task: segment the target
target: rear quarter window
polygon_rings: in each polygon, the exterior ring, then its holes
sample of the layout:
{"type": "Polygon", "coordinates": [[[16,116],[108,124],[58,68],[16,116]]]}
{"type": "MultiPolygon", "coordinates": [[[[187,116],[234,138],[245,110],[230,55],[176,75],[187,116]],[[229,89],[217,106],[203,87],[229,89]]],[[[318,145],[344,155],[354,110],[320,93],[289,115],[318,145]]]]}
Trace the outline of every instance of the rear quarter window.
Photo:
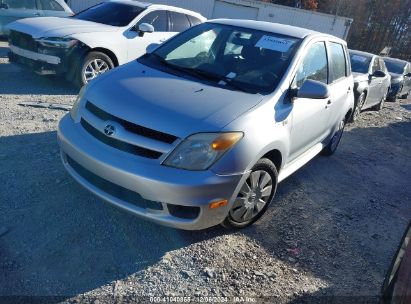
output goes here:
{"type": "Polygon", "coordinates": [[[347,65],[347,61],[346,56],[344,50],[344,46],[341,44],[333,42],[330,42],[329,45],[331,61],[330,81],[331,83],[346,77],[348,72],[347,65]]]}
{"type": "Polygon", "coordinates": [[[172,31],[175,32],[181,32],[191,27],[190,23],[186,15],[184,14],[179,13],[170,11],[171,20],[172,26],[172,31]]]}
{"type": "Polygon", "coordinates": [[[203,22],[199,19],[193,16],[189,15],[187,15],[187,16],[190,21],[192,26],[198,25],[199,24],[203,22]]]}

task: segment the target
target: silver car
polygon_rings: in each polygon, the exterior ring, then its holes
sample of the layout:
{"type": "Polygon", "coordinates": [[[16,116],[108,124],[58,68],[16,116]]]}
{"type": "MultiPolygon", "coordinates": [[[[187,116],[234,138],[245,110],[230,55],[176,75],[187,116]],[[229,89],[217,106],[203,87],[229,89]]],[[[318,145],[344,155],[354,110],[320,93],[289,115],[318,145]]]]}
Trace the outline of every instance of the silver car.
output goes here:
{"type": "Polygon", "coordinates": [[[59,17],[64,17],[68,16],[73,15],[73,12],[65,2],[64,0],[0,0],[0,36],[8,35],[9,31],[7,27],[8,24],[14,21],[25,18],[38,17],[46,17],[50,16],[59,17]]]}
{"type": "Polygon", "coordinates": [[[176,36],[157,48],[151,47],[149,52],[137,60],[105,74],[83,88],[70,114],[64,117],[59,124],[58,135],[63,163],[68,172],[82,185],[109,203],[156,223],[189,230],[202,229],[219,224],[229,227],[241,228],[250,225],[262,216],[273,199],[278,184],[318,154],[330,155],[335,152],[342,136],[345,124],[351,115],[354,103],[353,82],[346,43],[339,38],[291,26],[263,22],[221,19],[198,25],[176,36]]]}

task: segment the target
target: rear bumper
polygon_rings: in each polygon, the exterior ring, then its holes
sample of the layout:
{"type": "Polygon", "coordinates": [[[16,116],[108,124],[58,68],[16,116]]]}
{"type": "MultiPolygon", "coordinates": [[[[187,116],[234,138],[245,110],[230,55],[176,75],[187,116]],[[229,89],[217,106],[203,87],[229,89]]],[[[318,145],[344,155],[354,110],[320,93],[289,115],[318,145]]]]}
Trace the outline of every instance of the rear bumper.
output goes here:
{"type": "Polygon", "coordinates": [[[58,130],[58,137],[62,153],[63,164],[68,172],[83,186],[106,201],[129,212],[162,225],[183,229],[192,230],[204,229],[221,223],[225,218],[243,180],[246,175],[231,175],[221,176],[209,171],[189,171],[166,167],[159,164],[157,160],[143,160],[139,157],[114,149],[94,139],[78,124],[74,123],[72,118],[68,115],[61,120],[58,130]],[[209,209],[209,203],[222,199],[230,200],[228,205],[215,209],[209,209]],[[143,204],[136,197],[146,200],[143,204]],[[182,212],[175,212],[176,208],[182,212]],[[191,215],[186,216],[187,212],[191,215]]]}

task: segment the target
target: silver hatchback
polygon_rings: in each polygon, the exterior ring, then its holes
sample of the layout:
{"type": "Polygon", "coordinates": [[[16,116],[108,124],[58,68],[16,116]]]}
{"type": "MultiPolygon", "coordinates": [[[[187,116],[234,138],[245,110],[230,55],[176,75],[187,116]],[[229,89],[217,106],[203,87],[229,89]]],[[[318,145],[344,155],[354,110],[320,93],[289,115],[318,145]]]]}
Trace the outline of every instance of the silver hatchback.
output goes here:
{"type": "Polygon", "coordinates": [[[294,172],[318,154],[332,155],[336,150],[354,105],[353,82],[346,42],[335,37],[295,27],[264,22],[237,20],[214,20],[194,27],[176,36],[135,61],[107,73],[83,88],[70,114],[64,117],[59,124],[58,135],[63,163],[68,172],[82,185],[111,204],[157,223],[184,229],[202,229],[219,224],[229,227],[241,228],[252,224],[264,213],[274,197],[278,183],[294,172]]]}

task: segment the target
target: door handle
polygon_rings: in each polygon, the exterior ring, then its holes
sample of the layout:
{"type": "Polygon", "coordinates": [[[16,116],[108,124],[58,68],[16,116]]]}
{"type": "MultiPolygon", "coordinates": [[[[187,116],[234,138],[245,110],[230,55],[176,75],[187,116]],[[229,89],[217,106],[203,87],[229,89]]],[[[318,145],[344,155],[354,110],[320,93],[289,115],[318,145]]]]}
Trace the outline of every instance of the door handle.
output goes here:
{"type": "Polygon", "coordinates": [[[329,100],[328,99],[327,104],[325,107],[327,110],[329,108],[332,103],[332,102],[333,101],[329,100]]]}
{"type": "Polygon", "coordinates": [[[348,87],[347,93],[350,93],[351,91],[351,87],[348,87]]]}

